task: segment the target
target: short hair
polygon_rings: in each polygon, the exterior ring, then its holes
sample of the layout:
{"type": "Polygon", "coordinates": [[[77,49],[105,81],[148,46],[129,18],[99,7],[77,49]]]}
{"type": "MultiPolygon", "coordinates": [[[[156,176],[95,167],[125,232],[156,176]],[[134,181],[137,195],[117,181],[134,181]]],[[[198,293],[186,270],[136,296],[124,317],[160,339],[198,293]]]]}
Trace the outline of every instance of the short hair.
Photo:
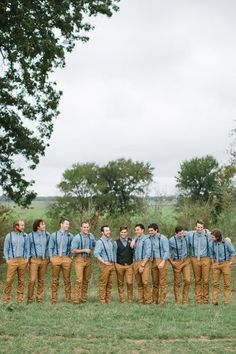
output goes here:
{"type": "Polygon", "coordinates": [[[88,224],[89,226],[89,221],[84,220],[84,221],[81,222],[81,226],[82,228],[83,224],[88,224]]]}
{"type": "Polygon", "coordinates": [[[150,228],[154,228],[152,229],[159,231],[159,228],[157,224],[156,223],[152,223],[148,225],[148,229],[150,228]]]}
{"type": "Polygon", "coordinates": [[[215,236],[217,241],[222,241],[222,234],[220,230],[219,229],[215,229],[211,231],[211,235],[214,235],[215,236]]]}
{"type": "Polygon", "coordinates": [[[196,226],[198,224],[200,224],[204,226],[204,221],[200,219],[199,218],[196,222],[196,226]]]}
{"type": "Polygon", "coordinates": [[[124,230],[128,231],[128,227],[126,226],[120,226],[119,230],[120,232],[124,230]]]}
{"type": "Polygon", "coordinates": [[[145,230],[145,228],[143,224],[139,223],[135,225],[135,229],[137,227],[139,227],[143,230],[145,230]]]}
{"type": "Polygon", "coordinates": [[[65,218],[61,218],[59,223],[62,224],[66,221],[70,222],[69,219],[65,218]]]}
{"type": "Polygon", "coordinates": [[[19,222],[24,222],[24,220],[20,219],[18,219],[14,221],[13,224],[13,229],[17,228],[15,227],[18,226],[19,226],[19,222]]]}
{"type": "Polygon", "coordinates": [[[176,235],[179,231],[180,232],[184,230],[182,226],[177,226],[175,229],[175,230],[176,235]]]}
{"type": "Polygon", "coordinates": [[[40,219],[36,219],[33,223],[33,226],[32,227],[34,232],[36,232],[37,231],[39,226],[40,226],[41,223],[44,223],[44,220],[40,219]]]}
{"type": "Polygon", "coordinates": [[[109,228],[109,225],[105,224],[107,225],[102,225],[100,230],[102,231],[100,232],[104,232],[104,228],[107,227],[109,228]]]}

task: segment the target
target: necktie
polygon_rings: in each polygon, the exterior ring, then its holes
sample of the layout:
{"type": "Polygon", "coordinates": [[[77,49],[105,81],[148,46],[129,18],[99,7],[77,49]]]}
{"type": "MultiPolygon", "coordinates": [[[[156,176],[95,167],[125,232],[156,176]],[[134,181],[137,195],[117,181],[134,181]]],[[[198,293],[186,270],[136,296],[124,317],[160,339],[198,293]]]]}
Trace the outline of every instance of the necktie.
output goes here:
{"type": "Polygon", "coordinates": [[[20,257],[20,235],[18,232],[17,237],[17,244],[16,253],[16,257],[20,257]]]}
{"type": "Polygon", "coordinates": [[[64,233],[61,233],[60,246],[59,256],[62,256],[63,250],[63,239],[64,233]]]}
{"type": "Polygon", "coordinates": [[[219,255],[218,242],[216,245],[216,258],[218,264],[219,259],[219,255]]]}
{"type": "Polygon", "coordinates": [[[200,260],[201,250],[201,238],[199,235],[198,239],[198,243],[197,256],[197,260],[200,260]]]}
{"type": "Polygon", "coordinates": [[[43,237],[42,233],[40,233],[41,242],[42,252],[42,256],[43,260],[45,257],[45,252],[44,248],[43,237]]]}
{"type": "Polygon", "coordinates": [[[112,247],[111,241],[108,240],[109,249],[110,257],[110,261],[112,261],[113,260],[112,247]]]}
{"type": "Polygon", "coordinates": [[[151,242],[151,260],[155,259],[154,258],[154,252],[153,241],[153,237],[150,238],[151,242]]]}
{"type": "Polygon", "coordinates": [[[183,239],[181,239],[181,259],[185,258],[183,256],[183,239]]]}

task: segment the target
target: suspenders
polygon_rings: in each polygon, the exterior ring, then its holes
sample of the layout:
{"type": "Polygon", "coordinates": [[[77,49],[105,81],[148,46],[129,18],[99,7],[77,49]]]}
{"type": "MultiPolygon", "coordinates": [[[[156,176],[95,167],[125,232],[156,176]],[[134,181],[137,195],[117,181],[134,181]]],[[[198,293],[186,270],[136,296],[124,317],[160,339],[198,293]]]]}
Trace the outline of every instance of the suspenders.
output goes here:
{"type": "Polygon", "coordinates": [[[100,239],[102,243],[107,257],[108,261],[109,262],[110,262],[108,254],[104,243],[102,239],[100,239]]]}
{"type": "MultiPolygon", "coordinates": [[[[226,262],[226,247],[224,242],[224,259],[226,262]]],[[[215,252],[214,246],[215,246],[213,241],[213,255],[215,252]]]]}
{"type": "MultiPolygon", "coordinates": [[[[87,236],[89,240],[89,249],[93,250],[92,249],[92,241],[90,237],[90,234],[87,235],[89,236],[87,236]]],[[[80,238],[80,248],[78,249],[83,249],[83,243],[82,236],[79,232],[80,238]]]]}
{"type": "Polygon", "coordinates": [[[177,243],[176,236],[174,236],[176,247],[177,257],[179,260],[179,252],[177,243]]]}
{"type": "Polygon", "coordinates": [[[160,238],[158,237],[159,242],[159,246],[160,258],[162,258],[161,245],[161,236],[160,238]]]}
{"type": "MultiPolygon", "coordinates": [[[[180,259],[179,255],[179,251],[177,243],[177,239],[176,236],[174,236],[176,248],[177,256],[178,259],[180,259]]],[[[188,256],[188,245],[187,240],[185,237],[186,246],[187,258],[188,256]]],[[[183,258],[183,253],[182,256],[183,258]]]]}
{"type": "Polygon", "coordinates": [[[142,245],[141,258],[142,259],[143,259],[144,245],[144,241],[146,240],[143,240],[142,245]]]}
{"type": "Polygon", "coordinates": [[[10,233],[10,244],[13,258],[15,258],[13,248],[12,237],[12,233],[10,233]]]}
{"type": "Polygon", "coordinates": [[[35,242],[34,237],[33,231],[32,233],[32,237],[35,254],[36,259],[38,257],[37,254],[35,242]]]}
{"type": "MultiPolygon", "coordinates": [[[[15,258],[13,247],[12,237],[12,233],[10,231],[10,245],[12,253],[13,258],[15,258]]],[[[24,240],[23,253],[23,257],[24,259],[25,251],[25,234],[23,234],[24,240]]]]}
{"type": "Polygon", "coordinates": [[[56,234],[56,245],[57,255],[59,255],[58,246],[58,242],[57,231],[56,234]]]}

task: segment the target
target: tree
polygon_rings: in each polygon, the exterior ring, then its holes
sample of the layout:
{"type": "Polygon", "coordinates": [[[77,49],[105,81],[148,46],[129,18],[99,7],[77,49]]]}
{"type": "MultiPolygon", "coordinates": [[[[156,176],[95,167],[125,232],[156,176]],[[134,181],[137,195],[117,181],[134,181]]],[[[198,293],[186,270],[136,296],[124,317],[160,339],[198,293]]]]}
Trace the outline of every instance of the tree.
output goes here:
{"type": "Polygon", "coordinates": [[[187,206],[189,202],[203,202],[202,207],[204,207],[204,202],[207,210],[211,209],[211,213],[214,220],[216,220],[219,214],[222,212],[223,208],[227,208],[231,202],[232,198],[235,194],[234,177],[236,172],[236,168],[232,164],[220,166],[215,158],[209,155],[205,157],[199,158],[193,158],[193,159],[184,161],[181,165],[176,178],[178,187],[180,191],[180,197],[187,206]],[[185,200],[189,198],[189,201],[185,200]]]}
{"type": "Polygon", "coordinates": [[[219,165],[217,161],[213,156],[207,155],[206,157],[198,158],[192,158],[194,159],[184,161],[180,166],[180,169],[176,178],[177,182],[177,187],[179,188],[181,196],[190,198],[194,201],[200,200],[204,201],[208,201],[210,196],[215,192],[219,184],[219,176],[220,170],[219,165]]]}
{"type": "Polygon", "coordinates": [[[102,181],[101,186],[101,195],[100,200],[110,212],[119,212],[124,213],[127,211],[137,210],[139,203],[145,195],[146,189],[152,181],[153,177],[153,167],[148,163],[138,162],[134,162],[130,159],[127,160],[122,158],[114,161],[111,161],[105,166],[101,170],[100,176],[102,181]]]}
{"type": "Polygon", "coordinates": [[[0,0],[0,132],[0,185],[6,195],[20,205],[28,205],[36,195],[31,189],[33,182],[26,180],[23,168],[16,165],[22,165],[22,161],[27,161],[29,169],[34,169],[39,162],[40,157],[44,154],[53,130],[53,123],[58,114],[58,106],[61,93],[56,90],[56,83],[50,80],[50,75],[56,67],[65,67],[65,53],[72,51],[77,39],[85,42],[89,39],[86,34],[93,27],[85,20],[100,13],[109,16],[119,9],[116,5],[120,0],[62,0],[58,1],[50,0],[31,1],[27,0],[0,0]]]}
{"type": "Polygon", "coordinates": [[[57,198],[56,202],[51,205],[50,212],[51,216],[57,215],[57,216],[69,215],[73,217],[83,214],[89,214],[103,211],[107,211],[111,213],[123,213],[138,209],[145,195],[147,186],[151,183],[153,174],[152,173],[153,169],[149,163],[137,162],[131,160],[119,159],[114,161],[110,161],[107,165],[100,167],[94,163],[74,164],[71,169],[67,169],[63,174],[63,178],[58,186],[63,195],[57,198]]]}

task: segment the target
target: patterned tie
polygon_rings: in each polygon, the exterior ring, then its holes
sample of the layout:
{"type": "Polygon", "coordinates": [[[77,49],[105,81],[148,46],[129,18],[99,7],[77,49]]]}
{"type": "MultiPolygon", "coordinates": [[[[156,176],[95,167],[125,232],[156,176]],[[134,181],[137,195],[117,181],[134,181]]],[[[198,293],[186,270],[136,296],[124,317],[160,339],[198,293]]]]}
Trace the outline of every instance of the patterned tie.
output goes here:
{"type": "Polygon", "coordinates": [[[44,260],[45,256],[45,252],[44,247],[43,236],[41,232],[40,234],[41,243],[42,251],[42,257],[44,260]]]}
{"type": "Polygon", "coordinates": [[[21,234],[17,233],[17,242],[16,253],[16,257],[20,257],[20,235],[21,234]]]}
{"type": "Polygon", "coordinates": [[[60,247],[59,256],[62,256],[63,250],[63,239],[64,233],[61,233],[60,247]]]}
{"type": "Polygon", "coordinates": [[[198,243],[197,256],[197,260],[200,260],[201,250],[201,238],[199,235],[198,239],[198,243]]]}

